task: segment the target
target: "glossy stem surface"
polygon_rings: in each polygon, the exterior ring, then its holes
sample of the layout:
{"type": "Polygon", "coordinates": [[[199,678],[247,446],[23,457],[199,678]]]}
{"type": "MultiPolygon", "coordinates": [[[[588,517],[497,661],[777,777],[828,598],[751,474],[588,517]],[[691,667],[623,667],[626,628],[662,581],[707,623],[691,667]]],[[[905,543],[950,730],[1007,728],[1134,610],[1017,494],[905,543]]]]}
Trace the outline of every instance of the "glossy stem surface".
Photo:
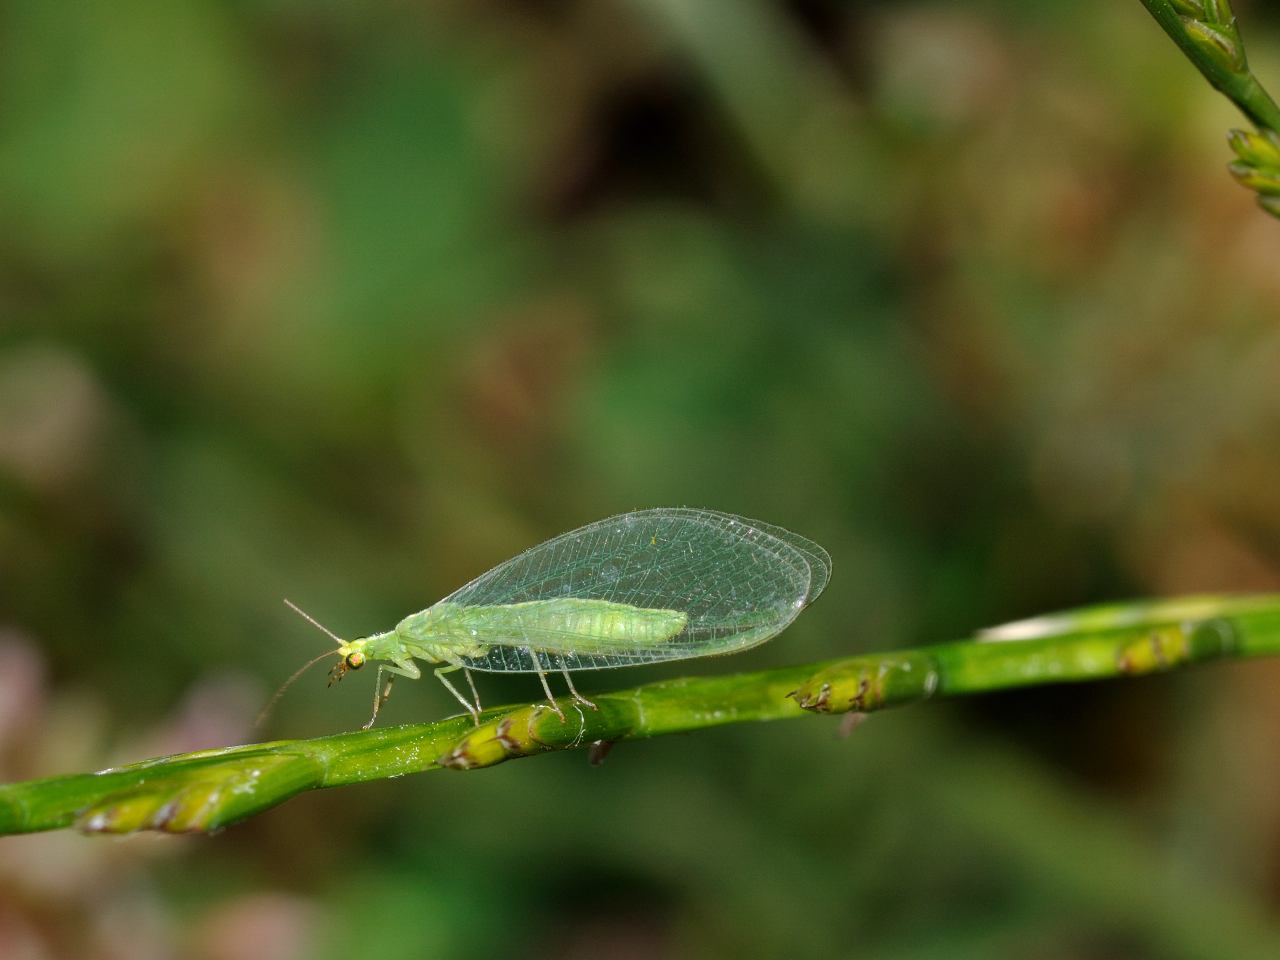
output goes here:
{"type": "Polygon", "coordinates": [[[75,826],[86,832],[123,833],[149,829],[170,832],[211,832],[270,808],[306,790],[347,785],[439,768],[474,769],[548,751],[590,747],[599,756],[614,742],[739,723],[795,718],[816,713],[866,712],[925,699],[971,695],[1001,689],[1142,675],[1224,658],[1243,658],[1280,653],[1280,595],[1237,597],[1197,597],[1090,608],[1013,624],[964,640],[751,673],[676,679],[594,696],[596,711],[562,698],[563,722],[545,704],[485,710],[478,728],[466,717],[302,740],[278,741],[161,758],[103,771],[0,786],[0,833],[20,833],[75,826]]]}

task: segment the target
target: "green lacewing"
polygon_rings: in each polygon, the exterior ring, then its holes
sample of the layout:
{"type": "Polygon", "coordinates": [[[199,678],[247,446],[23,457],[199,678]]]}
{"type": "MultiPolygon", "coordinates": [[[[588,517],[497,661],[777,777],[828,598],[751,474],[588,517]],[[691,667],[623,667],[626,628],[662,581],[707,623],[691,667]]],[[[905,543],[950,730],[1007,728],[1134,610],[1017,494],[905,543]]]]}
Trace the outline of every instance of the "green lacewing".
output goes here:
{"type": "Polygon", "coordinates": [[[575,703],[594,708],[575,688],[570,673],[734,653],[759,645],[783,631],[827,586],[831,564],[829,554],[818,544],[783,528],[717,511],[691,508],[655,508],[618,515],[581,527],[533,547],[494,568],[428,608],[405,618],[390,631],[345,641],[287,601],[290,607],[327,633],[339,646],[311,663],[336,653],[340,660],[330,673],[330,684],[371,661],[379,661],[371,727],[396,675],[417,679],[422,673],[415,660],[441,665],[433,672],[478,723],[480,705],[471,671],[537,673],[551,708],[563,717],[548,684],[547,673],[562,673],[575,703]],[[462,670],[473,695],[469,701],[445,675],[462,670]],[[390,675],[380,693],[383,673],[390,675]]]}

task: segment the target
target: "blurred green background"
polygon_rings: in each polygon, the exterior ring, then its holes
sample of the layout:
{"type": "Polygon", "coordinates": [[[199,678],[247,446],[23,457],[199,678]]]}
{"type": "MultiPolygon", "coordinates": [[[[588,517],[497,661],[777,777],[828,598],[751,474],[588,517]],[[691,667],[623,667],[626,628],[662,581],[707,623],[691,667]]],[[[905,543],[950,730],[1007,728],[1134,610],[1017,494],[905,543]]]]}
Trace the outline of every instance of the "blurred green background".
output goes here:
{"type": "MultiPolygon", "coordinates": [[[[1241,123],[1135,3],[872,3],[670,0],[348,4],[283,0],[253,4],[9,1],[0,18],[0,780],[35,777],[255,738],[251,720],[276,683],[329,642],[281,606],[286,595],[347,636],[383,629],[534,542],[623,509],[688,503],[759,517],[819,540],[835,557],[831,589],[785,636],[741,658],[583,676],[584,693],[673,675],[763,667],[958,637],[982,626],[1079,604],[1143,595],[1280,588],[1280,230],[1226,174],[1225,130],[1241,123]]],[[[308,795],[212,839],[29,837],[0,840],[0,954],[7,959],[559,957],[1202,958],[1280,956],[1280,665],[1257,661],[1138,681],[1014,693],[883,713],[842,741],[832,720],[737,728],[621,746],[596,770],[579,754],[308,795]]],[[[320,671],[289,691],[266,735],[309,736],[356,728],[367,716],[371,677],[326,692],[320,671]]],[[[1236,3],[1255,70],[1280,86],[1280,19],[1261,3],[1236,3]]],[[[423,721],[457,709],[436,683],[399,684],[384,722],[423,721]]],[[[482,677],[487,703],[535,698],[529,678],[482,677]]]]}

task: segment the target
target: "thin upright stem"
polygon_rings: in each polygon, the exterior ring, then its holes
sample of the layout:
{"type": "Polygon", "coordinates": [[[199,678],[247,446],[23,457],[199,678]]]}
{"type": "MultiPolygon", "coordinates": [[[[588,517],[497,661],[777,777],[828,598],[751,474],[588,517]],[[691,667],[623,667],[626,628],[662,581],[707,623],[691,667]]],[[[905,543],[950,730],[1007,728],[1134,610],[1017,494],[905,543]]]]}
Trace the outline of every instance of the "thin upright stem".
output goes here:
{"type": "Polygon", "coordinates": [[[1144,7],[1212,85],[1226,96],[1258,127],[1280,131],[1280,107],[1250,70],[1236,21],[1227,0],[1142,0],[1144,7]]]}

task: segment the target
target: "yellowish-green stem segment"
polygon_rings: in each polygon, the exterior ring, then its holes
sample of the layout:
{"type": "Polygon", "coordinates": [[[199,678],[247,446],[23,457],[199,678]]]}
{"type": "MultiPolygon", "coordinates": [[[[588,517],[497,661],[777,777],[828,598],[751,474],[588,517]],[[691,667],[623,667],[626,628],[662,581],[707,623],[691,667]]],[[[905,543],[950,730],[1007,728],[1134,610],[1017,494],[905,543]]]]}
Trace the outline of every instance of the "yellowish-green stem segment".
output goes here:
{"type": "Polygon", "coordinates": [[[600,708],[593,711],[563,699],[564,723],[546,705],[497,708],[482,712],[479,728],[467,717],[296,741],[279,741],[168,757],[104,771],[0,786],[0,834],[74,827],[89,832],[122,833],[148,829],[170,832],[210,832],[264,811],[305,790],[345,785],[439,768],[475,769],[534,754],[736,723],[792,718],[814,713],[868,712],[932,697],[960,696],[1007,688],[1142,675],[1225,657],[1240,658],[1280,653],[1280,596],[1194,598],[1100,607],[1020,623],[967,640],[753,673],[677,679],[591,697],[600,708]]]}

